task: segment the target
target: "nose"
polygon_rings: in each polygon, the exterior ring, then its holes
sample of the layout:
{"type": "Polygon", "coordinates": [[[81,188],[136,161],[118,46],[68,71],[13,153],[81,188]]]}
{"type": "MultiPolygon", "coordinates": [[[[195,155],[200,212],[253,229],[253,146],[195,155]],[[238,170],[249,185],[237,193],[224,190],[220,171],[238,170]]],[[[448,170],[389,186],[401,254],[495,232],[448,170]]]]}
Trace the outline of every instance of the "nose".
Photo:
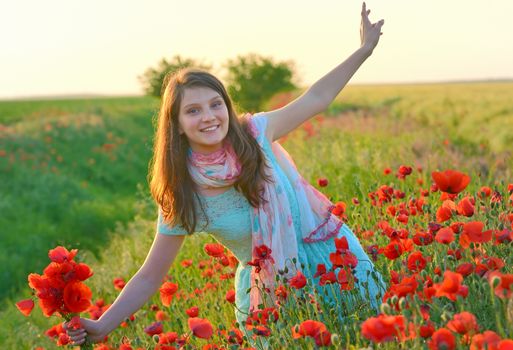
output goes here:
{"type": "Polygon", "coordinates": [[[209,109],[205,109],[205,113],[203,113],[202,118],[204,120],[209,121],[216,118],[215,117],[213,111],[209,109]]]}

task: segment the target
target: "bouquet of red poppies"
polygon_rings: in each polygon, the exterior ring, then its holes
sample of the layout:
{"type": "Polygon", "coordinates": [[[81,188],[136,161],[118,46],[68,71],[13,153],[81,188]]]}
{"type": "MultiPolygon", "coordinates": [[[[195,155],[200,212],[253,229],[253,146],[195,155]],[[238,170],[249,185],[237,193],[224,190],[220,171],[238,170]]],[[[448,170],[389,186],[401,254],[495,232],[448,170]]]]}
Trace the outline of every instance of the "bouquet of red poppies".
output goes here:
{"type": "MultiPolygon", "coordinates": [[[[32,298],[20,301],[16,305],[25,316],[29,316],[34,306],[34,301],[36,298],[43,313],[47,317],[54,315],[59,316],[70,322],[67,327],[80,328],[80,320],[78,314],[89,309],[91,305],[92,292],[87,285],[83,282],[94,274],[88,265],[84,263],[77,263],[74,259],[78,251],[77,248],[69,251],[61,245],[49,251],[49,257],[51,261],[44,270],[42,275],[34,273],[29,274],[28,278],[29,286],[34,292],[32,298]]],[[[58,345],[65,345],[71,341],[65,332],[62,332],[56,336],[58,345]]]]}

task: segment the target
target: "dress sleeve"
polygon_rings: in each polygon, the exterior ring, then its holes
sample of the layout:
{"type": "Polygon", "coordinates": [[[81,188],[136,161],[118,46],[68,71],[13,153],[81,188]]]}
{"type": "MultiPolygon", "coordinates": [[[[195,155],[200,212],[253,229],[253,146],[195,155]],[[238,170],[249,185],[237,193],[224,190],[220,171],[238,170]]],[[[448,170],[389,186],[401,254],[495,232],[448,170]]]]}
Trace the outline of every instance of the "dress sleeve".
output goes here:
{"type": "Polygon", "coordinates": [[[159,209],[158,213],[157,232],[157,233],[167,235],[186,235],[189,233],[180,225],[178,225],[171,227],[163,221],[162,213],[160,209],[159,209]]]}

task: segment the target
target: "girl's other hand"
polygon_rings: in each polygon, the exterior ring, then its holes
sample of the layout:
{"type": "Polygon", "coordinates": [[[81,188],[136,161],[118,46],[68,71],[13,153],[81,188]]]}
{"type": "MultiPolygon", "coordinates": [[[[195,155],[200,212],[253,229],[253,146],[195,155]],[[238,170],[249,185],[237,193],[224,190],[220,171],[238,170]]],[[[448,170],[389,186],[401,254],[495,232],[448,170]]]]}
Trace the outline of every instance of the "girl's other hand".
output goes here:
{"type": "Polygon", "coordinates": [[[362,16],[360,30],[361,42],[361,46],[368,48],[371,52],[377,46],[381,33],[382,35],[381,29],[384,23],[383,19],[375,23],[371,23],[368,17],[370,10],[367,10],[365,2],[363,2],[361,16],[362,16]]]}
{"type": "Polygon", "coordinates": [[[98,321],[89,319],[80,318],[80,323],[83,328],[75,329],[68,329],[67,323],[62,324],[64,329],[71,340],[73,345],[80,345],[84,343],[86,339],[90,342],[94,343],[99,342],[104,340],[107,335],[102,332],[99,326],[98,321]]]}

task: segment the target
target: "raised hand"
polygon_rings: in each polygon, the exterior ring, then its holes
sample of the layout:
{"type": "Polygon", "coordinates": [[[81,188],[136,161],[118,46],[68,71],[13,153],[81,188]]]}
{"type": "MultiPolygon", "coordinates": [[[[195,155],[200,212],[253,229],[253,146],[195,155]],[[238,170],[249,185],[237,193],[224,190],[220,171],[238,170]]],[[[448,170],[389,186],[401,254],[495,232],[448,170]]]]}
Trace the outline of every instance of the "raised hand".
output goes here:
{"type": "Polygon", "coordinates": [[[362,47],[366,47],[371,51],[375,48],[378,43],[379,39],[382,34],[381,29],[384,23],[384,18],[375,23],[371,23],[368,17],[370,10],[367,11],[365,1],[362,5],[361,18],[361,24],[360,28],[361,44],[362,47]]]}

